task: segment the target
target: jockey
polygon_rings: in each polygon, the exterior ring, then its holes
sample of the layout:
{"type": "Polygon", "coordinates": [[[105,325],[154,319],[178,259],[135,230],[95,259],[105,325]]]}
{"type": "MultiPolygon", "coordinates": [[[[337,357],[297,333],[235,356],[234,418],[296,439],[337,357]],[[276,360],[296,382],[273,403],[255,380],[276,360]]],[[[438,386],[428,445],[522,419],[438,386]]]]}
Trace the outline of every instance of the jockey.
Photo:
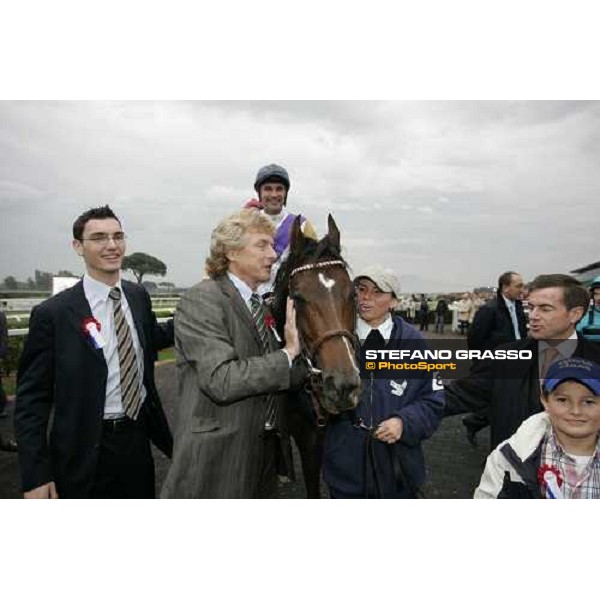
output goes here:
{"type": "MultiPolygon", "coordinates": [[[[266,298],[272,295],[275,280],[278,270],[289,254],[291,231],[296,215],[286,211],[287,196],[290,186],[290,179],[286,169],[276,164],[270,164],[259,169],[254,184],[254,188],[258,196],[258,200],[252,199],[246,203],[245,208],[259,208],[275,227],[273,247],[278,258],[271,267],[271,275],[269,281],[259,285],[257,291],[266,298]]],[[[292,399],[285,403],[285,419],[287,430],[295,442],[300,454],[304,481],[308,498],[320,498],[320,472],[323,434],[315,425],[315,417],[310,396],[305,390],[291,395],[292,399]]],[[[301,230],[305,236],[318,240],[315,228],[302,216],[301,230]]],[[[283,453],[292,452],[286,433],[282,438],[283,453]]]]}
{"type": "MultiPolygon", "coordinates": [[[[297,215],[290,213],[286,210],[287,197],[290,186],[290,181],[288,173],[285,168],[276,164],[270,164],[260,168],[255,178],[254,188],[258,195],[258,199],[264,213],[272,222],[275,226],[274,243],[274,249],[278,258],[272,267],[270,280],[259,287],[259,291],[262,295],[271,293],[277,272],[282,262],[286,259],[289,252],[290,236],[293,223],[297,215]]],[[[317,234],[311,223],[302,217],[302,231],[305,236],[317,240],[317,234]]]]}

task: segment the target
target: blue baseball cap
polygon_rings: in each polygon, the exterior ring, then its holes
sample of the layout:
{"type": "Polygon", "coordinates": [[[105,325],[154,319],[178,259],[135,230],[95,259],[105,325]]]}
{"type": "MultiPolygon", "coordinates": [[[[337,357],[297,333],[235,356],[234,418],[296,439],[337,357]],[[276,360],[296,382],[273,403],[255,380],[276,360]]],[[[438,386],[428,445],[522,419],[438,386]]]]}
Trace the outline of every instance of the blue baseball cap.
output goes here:
{"type": "Polygon", "coordinates": [[[581,383],[587,387],[596,395],[600,396],[600,365],[594,362],[580,358],[563,359],[552,364],[548,370],[544,385],[547,392],[551,392],[562,382],[568,380],[574,380],[581,383]]]}

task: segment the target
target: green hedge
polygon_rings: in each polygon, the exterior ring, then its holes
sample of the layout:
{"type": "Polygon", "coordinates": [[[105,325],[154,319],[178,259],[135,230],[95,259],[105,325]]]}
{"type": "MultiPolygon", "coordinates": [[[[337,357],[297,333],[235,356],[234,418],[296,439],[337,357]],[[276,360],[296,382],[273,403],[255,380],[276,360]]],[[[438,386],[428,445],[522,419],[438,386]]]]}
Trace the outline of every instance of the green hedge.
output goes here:
{"type": "Polygon", "coordinates": [[[8,337],[8,355],[0,362],[2,370],[2,373],[8,375],[12,373],[16,373],[18,366],[18,362],[23,349],[25,338],[24,336],[20,336],[16,337],[8,337]]]}

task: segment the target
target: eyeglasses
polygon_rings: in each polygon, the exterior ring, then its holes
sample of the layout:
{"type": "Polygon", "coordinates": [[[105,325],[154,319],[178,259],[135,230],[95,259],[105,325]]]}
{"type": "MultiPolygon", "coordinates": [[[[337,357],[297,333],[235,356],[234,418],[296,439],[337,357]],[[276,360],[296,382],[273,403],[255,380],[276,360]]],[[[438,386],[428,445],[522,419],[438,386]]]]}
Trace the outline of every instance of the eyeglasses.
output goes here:
{"type": "Polygon", "coordinates": [[[117,244],[125,243],[126,236],[124,232],[118,232],[112,235],[105,233],[101,233],[93,234],[86,238],[81,238],[81,241],[90,241],[93,243],[100,245],[107,245],[111,239],[117,244]]]}

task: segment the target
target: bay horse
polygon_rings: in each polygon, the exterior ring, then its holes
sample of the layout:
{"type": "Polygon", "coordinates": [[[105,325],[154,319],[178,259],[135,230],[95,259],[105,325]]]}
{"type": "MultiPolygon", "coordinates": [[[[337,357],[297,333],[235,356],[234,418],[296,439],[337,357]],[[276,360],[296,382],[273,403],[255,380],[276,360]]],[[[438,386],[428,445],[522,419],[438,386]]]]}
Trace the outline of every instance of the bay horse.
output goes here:
{"type": "Polygon", "coordinates": [[[301,216],[296,217],[291,232],[289,257],[281,265],[275,280],[272,309],[280,335],[283,339],[286,300],[288,296],[294,300],[301,345],[301,356],[306,362],[312,375],[310,389],[296,394],[290,393],[285,407],[290,433],[299,449],[308,498],[320,497],[320,475],[322,459],[323,427],[327,414],[336,414],[357,407],[359,396],[360,378],[356,358],[357,339],[354,333],[356,309],[354,287],[347,270],[347,264],[341,257],[340,234],[333,217],[328,215],[328,234],[317,242],[304,236],[301,230],[301,216]]]}

